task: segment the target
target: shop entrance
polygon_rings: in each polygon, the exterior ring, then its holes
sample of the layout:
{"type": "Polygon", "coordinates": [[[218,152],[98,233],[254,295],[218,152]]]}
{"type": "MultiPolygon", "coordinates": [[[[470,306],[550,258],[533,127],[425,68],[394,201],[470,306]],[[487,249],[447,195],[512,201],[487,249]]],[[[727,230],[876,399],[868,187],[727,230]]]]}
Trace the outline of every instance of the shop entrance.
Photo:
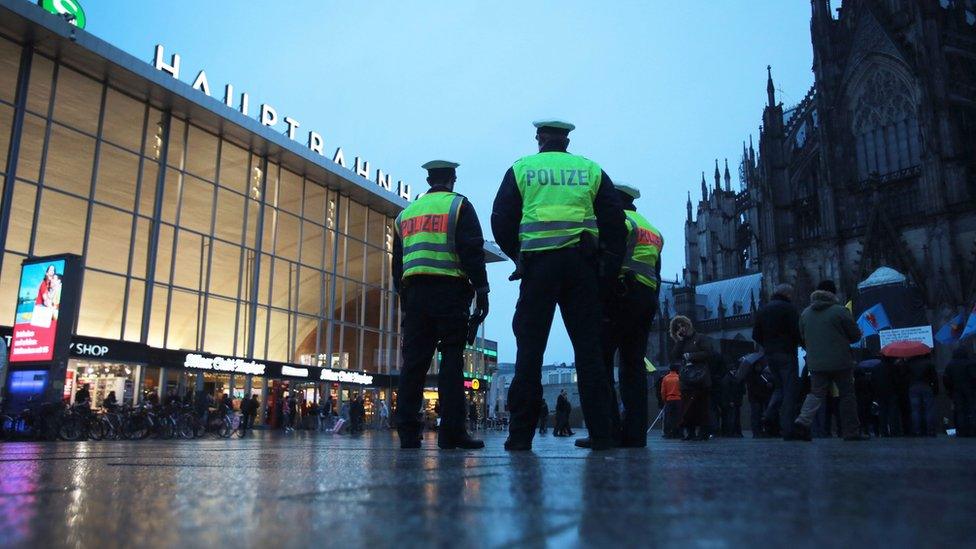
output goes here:
{"type": "Polygon", "coordinates": [[[113,392],[119,404],[136,404],[136,384],[141,366],[138,364],[104,361],[69,359],[64,389],[64,401],[74,405],[78,391],[87,387],[93,408],[100,408],[104,400],[113,392]]]}

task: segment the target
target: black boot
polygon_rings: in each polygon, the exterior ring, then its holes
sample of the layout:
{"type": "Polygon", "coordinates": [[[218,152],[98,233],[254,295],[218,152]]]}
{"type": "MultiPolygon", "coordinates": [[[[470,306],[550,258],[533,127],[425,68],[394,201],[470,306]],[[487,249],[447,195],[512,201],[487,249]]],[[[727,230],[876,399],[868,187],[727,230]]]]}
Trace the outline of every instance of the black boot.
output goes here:
{"type": "Polygon", "coordinates": [[[448,435],[442,432],[438,438],[438,447],[442,449],[479,449],[484,448],[484,441],[472,438],[466,431],[462,431],[459,435],[448,435]]]}
{"type": "Polygon", "coordinates": [[[411,430],[398,430],[398,434],[400,441],[400,449],[416,449],[421,448],[422,435],[419,432],[411,430]]]}

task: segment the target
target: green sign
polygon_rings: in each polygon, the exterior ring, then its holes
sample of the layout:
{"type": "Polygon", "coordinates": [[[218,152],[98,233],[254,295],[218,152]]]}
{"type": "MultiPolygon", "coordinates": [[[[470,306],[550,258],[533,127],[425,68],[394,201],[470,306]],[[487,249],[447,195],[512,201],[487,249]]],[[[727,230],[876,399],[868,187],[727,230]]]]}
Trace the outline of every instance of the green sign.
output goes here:
{"type": "Polygon", "coordinates": [[[84,29],[86,25],[86,18],[85,13],[78,0],[39,0],[39,5],[45,10],[53,14],[63,16],[72,24],[81,29],[84,29]]]}

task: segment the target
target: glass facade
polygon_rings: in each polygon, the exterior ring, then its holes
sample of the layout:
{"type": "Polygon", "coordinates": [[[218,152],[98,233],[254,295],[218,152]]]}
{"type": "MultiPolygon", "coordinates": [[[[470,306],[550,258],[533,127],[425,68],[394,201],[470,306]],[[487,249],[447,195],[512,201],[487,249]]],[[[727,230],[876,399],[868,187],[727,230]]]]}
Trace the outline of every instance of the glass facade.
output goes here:
{"type": "Polygon", "coordinates": [[[0,36],[0,179],[9,208],[0,279],[0,319],[13,319],[20,263],[26,256],[73,252],[84,257],[85,267],[80,312],[75,331],[78,335],[146,343],[153,347],[381,373],[396,369],[399,317],[390,272],[393,219],[316,180],[283,167],[258,144],[234,142],[144,99],[133,97],[107,83],[35,52],[23,57],[24,47],[0,36]],[[30,64],[25,98],[16,97],[22,58],[30,64]],[[18,100],[22,102],[25,117],[20,131],[13,126],[18,100]],[[7,158],[10,139],[20,139],[18,159],[7,158]]]}

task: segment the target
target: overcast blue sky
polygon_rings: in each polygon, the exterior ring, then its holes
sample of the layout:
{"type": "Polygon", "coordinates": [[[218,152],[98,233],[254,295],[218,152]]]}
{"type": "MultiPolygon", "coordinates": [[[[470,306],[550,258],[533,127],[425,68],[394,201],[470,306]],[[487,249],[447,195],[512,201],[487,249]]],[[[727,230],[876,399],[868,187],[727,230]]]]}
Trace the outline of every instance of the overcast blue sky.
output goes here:
{"type": "MultiPolygon", "coordinates": [[[[156,43],[182,56],[182,80],[190,82],[198,70],[205,69],[214,91],[229,83],[250,94],[252,107],[265,102],[325,136],[326,151],[342,145],[348,159],[356,154],[422,190],[425,174],[418,166],[433,157],[460,161],[458,191],[472,199],[489,240],[491,203],[504,172],[516,158],[535,152],[533,119],[554,115],[576,123],[570,150],[598,161],[612,178],[640,187],[644,195],[637,207],[664,233],[663,273],[669,278],[680,272],[684,264],[683,231],[687,190],[698,204],[702,169],[710,183],[715,159],[729,158],[735,184],[742,142],[757,132],[765,99],[766,65],[771,63],[780,100],[789,105],[802,99],[812,82],[808,2],[802,0],[616,1],[424,1],[420,2],[244,1],[239,2],[86,0],[89,31],[149,63],[156,43]]],[[[492,313],[487,323],[488,337],[499,341],[500,361],[513,361],[516,352],[510,325],[518,291],[507,279],[512,263],[490,266],[492,313]]],[[[545,360],[571,363],[574,354],[560,322],[555,323],[545,360]]]]}

